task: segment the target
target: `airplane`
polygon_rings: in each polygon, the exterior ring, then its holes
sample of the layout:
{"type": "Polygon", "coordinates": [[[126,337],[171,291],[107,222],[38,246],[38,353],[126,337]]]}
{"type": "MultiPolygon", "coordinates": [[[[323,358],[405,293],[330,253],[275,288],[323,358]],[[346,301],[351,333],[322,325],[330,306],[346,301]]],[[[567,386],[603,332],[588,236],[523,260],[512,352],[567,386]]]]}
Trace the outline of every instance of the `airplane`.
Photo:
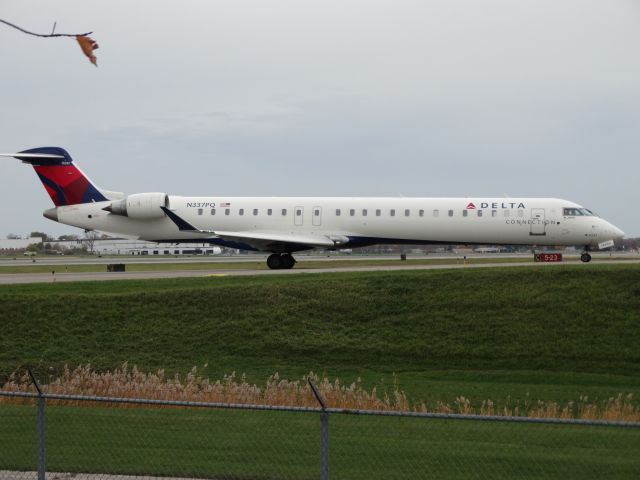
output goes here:
{"type": "Polygon", "coordinates": [[[380,244],[449,244],[563,246],[582,246],[582,262],[591,262],[590,251],[595,248],[605,249],[624,236],[624,232],[590,210],[570,201],[557,198],[490,198],[486,197],[460,198],[312,197],[186,197],[157,192],[126,194],[98,188],[75,164],[67,151],[59,147],[42,147],[0,156],[13,157],[33,166],[55,206],[42,213],[48,219],[90,231],[94,230],[157,242],[203,242],[231,248],[268,252],[267,265],[270,269],[291,269],[295,264],[294,253],[311,249],[336,250],[380,244]]]}

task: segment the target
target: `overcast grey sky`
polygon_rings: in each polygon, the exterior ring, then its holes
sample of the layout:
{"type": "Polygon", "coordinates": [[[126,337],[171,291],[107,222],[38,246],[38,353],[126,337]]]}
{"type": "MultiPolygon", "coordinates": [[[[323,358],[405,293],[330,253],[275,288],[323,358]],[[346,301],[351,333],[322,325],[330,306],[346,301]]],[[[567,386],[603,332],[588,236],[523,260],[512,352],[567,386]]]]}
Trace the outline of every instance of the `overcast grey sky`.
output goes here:
{"type": "MultiPolygon", "coordinates": [[[[100,187],[130,193],[156,191],[182,195],[504,196],[557,196],[584,204],[630,234],[640,234],[639,196],[640,181],[640,2],[633,0],[594,0],[290,1],[244,0],[196,1],[19,1],[3,1],[0,17],[34,31],[49,32],[55,20],[58,32],[94,31],[99,68],[92,67],[73,39],[39,39],[0,25],[0,152],[12,152],[40,146],[63,146],[86,173],[100,187]]],[[[0,235],[41,230],[56,235],[81,231],[43,219],[40,213],[53,205],[31,168],[13,159],[0,159],[0,235]]]]}

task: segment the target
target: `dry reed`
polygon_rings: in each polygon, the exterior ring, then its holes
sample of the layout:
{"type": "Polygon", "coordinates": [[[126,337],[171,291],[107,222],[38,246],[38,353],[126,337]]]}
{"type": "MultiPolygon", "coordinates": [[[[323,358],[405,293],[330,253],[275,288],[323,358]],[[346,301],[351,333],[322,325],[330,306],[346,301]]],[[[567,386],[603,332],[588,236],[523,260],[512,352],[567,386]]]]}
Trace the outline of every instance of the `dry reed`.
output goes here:
{"type": "MultiPolygon", "coordinates": [[[[460,396],[451,404],[439,402],[431,409],[423,403],[412,404],[405,393],[395,386],[392,392],[379,394],[375,387],[368,391],[362,385],[360,379],[348,385],[343,384],[339,379],[331,380],[325,376],[321,378],[312,372],[300,380],[281,379],[277,373],[269,377],[263,387],[248,383],[244,375],[237,377],[234,372],[215,382],[201,376],[195,366],[183,379],[177,374],[167,377],[163,369],[155,373],[145,373],[124,363],[122,367],[112,372],[96,372],[89,364],[71,369],[66,365],[61,376],[52,379],[42,386],[43,392],[59,394],[187,401],[316,407],[318,404],[307,384],[307,378],[312,378],[331,408],[473,414],[485,415],[524,416],[543,418],[574,418],[600,420],[640,422],[640,407],[634,404],[632,395],[619,394],[604,401],[591,401],[585,396],[576,401],[562,405],[556,402],[545,402],[539,401],[532,405],[527,402],[513,404],[509,398],[504,406],[498,406],[491,400],[483,401],[479,407],[474,407],[469,399],[460,396]]],[[[3,391],[18,392],[30,392],[35,391],[28,374],[20,375],[14,373],[2,387],[3,391]]],[[[0,402],[16,403],[15,399],[0,396],[0,402]]]]}

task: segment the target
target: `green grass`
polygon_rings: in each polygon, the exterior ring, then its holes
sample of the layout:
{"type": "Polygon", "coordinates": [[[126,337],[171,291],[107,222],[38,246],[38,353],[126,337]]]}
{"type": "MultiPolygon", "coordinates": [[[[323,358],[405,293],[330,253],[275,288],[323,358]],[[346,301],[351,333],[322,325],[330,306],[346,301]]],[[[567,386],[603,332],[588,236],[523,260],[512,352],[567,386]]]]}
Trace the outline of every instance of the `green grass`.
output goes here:
{"type": "MultiPolygon", "coordinates": [[[[640,393],[640,266],[576,265],[540,268],[308,274],[292,276],[230,277],[0,286],[0,376],[32,364],[41,380],[57,374],[65,366],[89,362],[100,370],[114,369],[126,361],[143,369],[185,373],[196,364],[204,375],[215,378],[232,371],[247,373],[250,381],[260,383],[277,370],[283,377],[299,377],[311,370],[350,381],[362,376],[365,385],[386,388],[398,384],[414,400],[451,402],[461,394],[478,403],[490,397],[499,404],[539,400],[566,402],[584,395],[603,399],[621,392],[640,393]]],[[[171,475],[241,479],[318,478],[319,418],[314,414],[218,410],[76,407],[47,405],[47,470],[58,471],[171,475]]],[[[430,478],[637,478],[640,467],[640,429],[519,424],[342,415],[331,415],[331,477],[349,479],[430,478]]],[[[35,470],[35,410],[34,406],[0,404],[0,469],[35,470]]]]}
{"type": "MultiPolygon", "coordinates": [[[[258,411],[130,408],[120,409],[85,407],[46,406],[47,471],[171,475],[238,479],[319,478],[319,420],[317,414],[258,411]]],[[[578,426],[543,425],[341,415],[330,416],[330,478],[356,479],[431,478],[461,479],[466,478],[636,478],[640,467],[640,429],[578,426]]],[[[35,470],[35,406],[0,405],[0,436],[4,444],[0,451],[0,466],[11,470],[35,470]]]]}
{"type": "Polygon", "coordinates": [[[499,403],[540,400],[566,402],[587,394],[592,401],[623,393],[640,394],[640,266],[579,265],[541,268],[310,274],[290,276],[204,278],[0,286],[1,333],[0,338],[0,381],[13,371],[31,364],[43,380],[62,371],[63,366],[90,363],[99,370],[114,369],[126,361],[145,371],[187,372],[196,365],[203,375],[216,379],[229,372],[246,373],[250,381],[260,383],[276,371],[285,378],[299,378],[311,370],[350,382],[361,376],[365,386],[392,387],[396,384],[414,401],[451,402],[461,394],[476,403],[489,398],[499,403]]]}

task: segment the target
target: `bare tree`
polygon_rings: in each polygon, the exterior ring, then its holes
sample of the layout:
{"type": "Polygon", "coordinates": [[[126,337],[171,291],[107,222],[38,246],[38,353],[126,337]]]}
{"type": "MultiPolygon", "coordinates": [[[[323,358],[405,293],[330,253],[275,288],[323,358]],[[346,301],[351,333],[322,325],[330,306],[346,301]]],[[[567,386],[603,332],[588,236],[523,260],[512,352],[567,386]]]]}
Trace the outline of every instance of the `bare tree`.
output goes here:
{"type": "Polygon", "coordinates": [[[94,253],[95,245],[95,241],[99,238],[99,234],[93,230],[85,230],[85,235],[82,241],[83,244],[92,256],[94,253]]]}
{"type": "Polygon", "coordinates": [[[99,48],[97,43],[88,36],[94,32],[79,33],[75,34],[69,33],[55,33],[56,26],[56,22],[54,22],[52,30],[49,34],[36,33],[25,29],[0,18],[0,23],[1,23],[20,31],[26,34],[43,38],[68,37],[75,38],[83,52],[96,67],[97,65],[97,60],[93,52],[95,50],[99,48]]]}

